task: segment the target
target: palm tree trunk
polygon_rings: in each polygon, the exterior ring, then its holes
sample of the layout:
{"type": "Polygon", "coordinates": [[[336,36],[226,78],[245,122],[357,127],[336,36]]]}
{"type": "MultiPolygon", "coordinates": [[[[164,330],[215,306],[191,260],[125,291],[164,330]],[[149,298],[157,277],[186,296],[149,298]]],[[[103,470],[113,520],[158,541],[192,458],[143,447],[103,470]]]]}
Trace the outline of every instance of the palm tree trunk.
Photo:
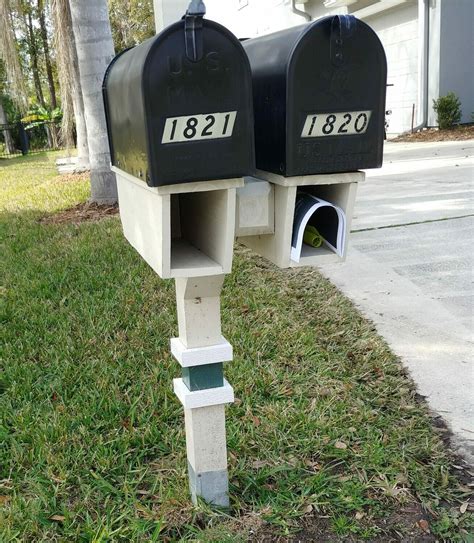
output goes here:
{"type": "Polygon", "coordinates": [[[86,170],[90,169],[89,149],[85,115],[85,110],[79,68],[79,63],[76,44],[72,27],[72,23],[70,9],[67,0],[64,0],[68,7],[68,14],[71,32],[71,38],[70,42],[71,48],[71,62],[73,85],[72,99],[76,124],[77,146],[77,153],[78,157],[77,170],[86,170]]]}
{"type": "Polygon", "coordinates": [[[106,127],[104,108],[102,97],[102,83],[105,71],[114,54],[114,50],[108,14],[108,7],[107,0],[70,0],[71,14],[76,46],[84,107],[91,171],[91,200],[100,203],[109,203],[117,201],[117,192],[115,176],[110,169],[110,155],[106,127]]]}
{"type": "Polygon", "coordinates": [[[77,155],[78,159],[76,169],[80,171],[84,171],[90,169],[89,156],[89,151],[84,111],[84,106],[82,94],[79,80],[77,85],[74,90],[72,99],[76,126],[77,148],[77,155]]]}
{"type": "Polygon", "coordinates": [[[89,169],[89,154],[85,121],[84,116],[84,106],[80,81],[77,55],[68,0],[52,0],[51,6],[54,25],[54,41],[60,86],[62,111],[63,111],[62,128],[67,148],[73,147],[73,129],[75,124],[77,140],[77,158],[76,171],[84,171],[89,169]]]}

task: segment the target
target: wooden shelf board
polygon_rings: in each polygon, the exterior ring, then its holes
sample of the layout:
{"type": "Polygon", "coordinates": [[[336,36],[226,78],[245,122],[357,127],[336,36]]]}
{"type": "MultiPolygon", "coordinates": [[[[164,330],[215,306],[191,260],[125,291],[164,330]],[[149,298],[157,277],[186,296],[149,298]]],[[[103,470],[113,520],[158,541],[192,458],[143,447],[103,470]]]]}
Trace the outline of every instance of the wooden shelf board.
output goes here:
{"type": "Polygon", "coordinates": [[[191,271],[193,276],[203,276],[224,273],[221,265],[204,253],[185,240],[181,239],[173,239],[171,246],[171,277],[189,277],[191,271]]]}

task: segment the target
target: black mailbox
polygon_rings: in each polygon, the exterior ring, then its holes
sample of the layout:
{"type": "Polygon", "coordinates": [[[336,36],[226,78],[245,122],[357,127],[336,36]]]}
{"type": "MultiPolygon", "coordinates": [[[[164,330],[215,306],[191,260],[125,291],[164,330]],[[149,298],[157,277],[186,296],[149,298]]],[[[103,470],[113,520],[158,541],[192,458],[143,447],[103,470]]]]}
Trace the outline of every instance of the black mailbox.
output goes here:
{"type": "Polygon", "coordinates": [[[113,59],[106,72],[103,89],[112,164],[128,173],[145,181],[150,187],[195,181],[240,177],[252,172],[255,167],[251,78],[249,62],[241,44],[234,35],[221,25],[203,18],[204,12],[192,13],[188,11],[184,18],[168,27],[156,36],[131,49],[124,51],[113,59]]]}
{"type": "Polygon", "coordinates": [[[330,16],[314,22],[242,42],[252,68],[255,121],[256,158],[257,168],[286,176],[296,176],[321,173],[353,171],[358,169],[380,167],[382,163],[386,82],[386,60],[383,46],[374,31],[366,24],[352,16],[330,16]]]}

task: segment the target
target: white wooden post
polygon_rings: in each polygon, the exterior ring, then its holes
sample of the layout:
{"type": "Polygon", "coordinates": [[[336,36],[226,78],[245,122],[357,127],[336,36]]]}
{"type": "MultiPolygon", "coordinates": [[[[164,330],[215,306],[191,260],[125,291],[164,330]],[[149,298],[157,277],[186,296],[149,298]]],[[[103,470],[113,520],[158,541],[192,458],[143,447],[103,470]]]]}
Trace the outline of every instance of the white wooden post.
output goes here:
{"type": "Polygon", "coordinates": [[[209,503],[225,507],[229,505],[225,420],[225,404],[234,401],[233,389],[223,377],[223,362],[232,360],[232,346],[221,336],[220,305],[220,295],[225,275],[176,279],[176,293],[179,333],[179,337],[171,339],[171,351],[183,368],[183,377],[174,380],[174,390],[184,407],[189,481],[191,496],[195,504],[199,496],[209,503]]]}

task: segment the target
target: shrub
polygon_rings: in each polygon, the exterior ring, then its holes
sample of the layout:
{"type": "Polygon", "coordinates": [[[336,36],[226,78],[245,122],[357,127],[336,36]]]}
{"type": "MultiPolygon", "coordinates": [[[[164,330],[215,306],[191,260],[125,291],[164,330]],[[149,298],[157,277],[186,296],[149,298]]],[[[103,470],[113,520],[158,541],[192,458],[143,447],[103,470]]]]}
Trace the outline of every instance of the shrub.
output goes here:
{"type": "Polygon", "coordinates": [[[458,97],[453,92],[449,92],[446,96],[440,97],[436,100],[433,100],[433,108],[437,115],[437,121],[440,129],[448,129],[453,127],[453,125],[458,124],[461,118],[461,103],[458,97]]]}

